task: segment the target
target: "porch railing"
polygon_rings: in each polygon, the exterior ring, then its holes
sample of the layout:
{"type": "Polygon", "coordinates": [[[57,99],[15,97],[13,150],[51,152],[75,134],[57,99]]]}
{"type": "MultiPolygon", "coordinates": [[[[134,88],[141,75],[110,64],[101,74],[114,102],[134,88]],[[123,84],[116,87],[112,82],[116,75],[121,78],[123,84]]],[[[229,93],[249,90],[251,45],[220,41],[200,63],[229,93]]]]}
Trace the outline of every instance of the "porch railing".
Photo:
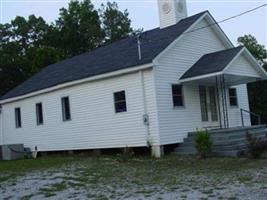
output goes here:
{"type": "Polygon", "coordinates": [[[250,117],[251,116],[257,117],[258,126],[259,125],[261,124],[261,115],[257,114],[247,110],[241,108],[240,110],[241,116],[242,126],[244,127],[245,126],[244,123],[244,113],[248,113],[250,117]]]}

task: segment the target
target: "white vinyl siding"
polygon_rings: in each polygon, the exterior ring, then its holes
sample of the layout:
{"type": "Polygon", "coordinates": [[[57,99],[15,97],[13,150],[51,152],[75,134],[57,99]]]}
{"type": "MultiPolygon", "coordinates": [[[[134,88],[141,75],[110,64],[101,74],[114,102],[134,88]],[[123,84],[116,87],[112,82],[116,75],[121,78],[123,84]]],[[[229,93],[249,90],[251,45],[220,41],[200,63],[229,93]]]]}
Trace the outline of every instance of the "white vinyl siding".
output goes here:
{"type": "MultiPolygon", "coordinates": [[[[225,47],[211,28],[207,28],[194,32],[185,35],[171,48],[161,56],[158,64],[155,68],[156,90],[159,120],[160,140],[160,144],[168,144],[182,142],[184,137],[186,137],[189,131],[193,131],[202,126],[201,119],[200,105],[198,84],[184,84],[184,99],[185,105],[184,109],[173,109],[170,85],[177,83],[179,79],[199,58],[205,54],[225,49],[225,47]]],[[[196,29],[207,25],[206,19],[201,21],[192,29],[196,29]]]]}
{"type": "MultiPolygon", "coordinates": [[[[80,149],[89,149],[102,148],[147,146],[147,131],[143,121],[143,110],[142,91],[140,85],[140,78],[139,73],[133,73],[127,75],[119,76],[102,80],[86,83],[33,97],[15,102],[3,105],[4,125],[4,143],[9,144],[20,143],[24,143],[26,147],[34,148],[36,145],[40,151],[46,151],[80,149]],[[119,114],[114,114],[114,108],[113,93],[124,90],[127,92],[127,112],[119,114]],[[62,116],[61,97],[69,96],[71,108],[71,114],[72,120],[67,123],[62,121],[62,116]],[[45,123],[41,126],[36,126],[35,102],[42,102],[44,118],[45,123]],[[22,109],[23,126],[19,129],[15,129],[14,124],[14,108],[19,105],[22,109]]],[[[155,100],[152,70],[146,70],[144,73],[145,91],[150,124],[149,130],[155,144],[159,143],[157,128],[155,100]]]]}
{"type": "Polygon", "coordinates": [[[243,56],[240,56],[239,58],[234,61],[226,71],[225,73],[230,74],[241,76],[246,76],[259,78],[260,76],[259,72],[257,72],[252,66],[251,68],[252,64],[243,56]]]}
{"type": "MultiPolygon", "coordinates": [[[[247,87],[245,84],[241,85],[235,86],[236,90],[237,88],[237,92],[238,106],[230,106],[229,101],[228,99],[228,104],[229,122],[229,126],[231,127],[242,126],[240,108],[244,109],[248,111],[250,110],[249,108],[248,95],[247,91],[247,87]]],[[[245,113],[244,116],[244,125],[246,126],[250,126],[251,124],[250,115],[245,113]]],[[[228,98],[229,100],[229,95],[228,98]]]]}

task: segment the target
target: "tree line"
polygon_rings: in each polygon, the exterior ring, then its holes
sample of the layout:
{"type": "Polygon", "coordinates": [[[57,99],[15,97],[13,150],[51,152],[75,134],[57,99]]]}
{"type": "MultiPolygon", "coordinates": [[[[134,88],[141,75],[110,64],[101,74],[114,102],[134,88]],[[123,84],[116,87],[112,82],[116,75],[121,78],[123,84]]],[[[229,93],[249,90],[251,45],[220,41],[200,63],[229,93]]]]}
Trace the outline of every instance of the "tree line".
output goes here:
{"type": "MultiPolygon", "coordinates": [[[[261,81],[257,82],[254,82],[247,85],[248,89],[248,93],[250,108],[251,111],[257,114],[260,114],[262,119],[261,118],[262,122],[263,123],[267,124],[267,81],[261,81]]],[[[259,44],[257,40],[254,36],[250,35],[246,35],[238,38],[238,43],[241,45],[245,46],[258,61],[263,67],[267,72],[267,51],[264,45],[259,44]]],[[[256,123],[256,119],[252,117],[252,122],[256,123]]]]}
{"type": "Polygon", "coordinates": [[[128,10],[120,11],[116,2],[109,2],[101,5],[100,9],[96,9],[90,0],[79,1],[73,0],[68,4],[68,8],[60,8],[59,17],[52,23],[48,24],[42,17],[38,17],[31,15],[27,18],[18,16],[9,23],[4,24],[0,24],[0,78],[1,82],[0,87],[0,95],[2,95],[39,71],[44,67],[48,65],[82,53],[90,51],[100,46],[111,43],[135,33],[138,30],[134,30],[131,26],[128,10]]]}

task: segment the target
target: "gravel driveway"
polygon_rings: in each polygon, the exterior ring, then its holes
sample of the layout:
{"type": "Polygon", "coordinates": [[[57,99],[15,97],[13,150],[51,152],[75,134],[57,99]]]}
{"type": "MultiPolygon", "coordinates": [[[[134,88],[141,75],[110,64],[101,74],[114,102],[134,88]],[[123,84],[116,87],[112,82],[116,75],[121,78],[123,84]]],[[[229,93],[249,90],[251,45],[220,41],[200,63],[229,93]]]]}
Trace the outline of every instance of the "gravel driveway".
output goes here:
{"type": "MultiPolygon", "coordinates": [[[[267,196],[267,160],[252,160],[244,158],[233,159],[219,158],[215,158],[204,160],[199,160],[195,158],[180,158],[173,156],[167,156],[163,159],[141,158],[135,158],[127,160],[122,160],[117,157],[102,157],[98,158],[86,157],[78,159],[74,161],[64,163],[60,166],[54,166],[43,168],[34,169],[20,173],[7,170],[0,170],[0,199],[89,199],[127,199],[131,200],[140,199],[243,199],[260,199],[265,200],[267,196]]],[[[33,161],[38,163],[38,159],[33,161]]]]}

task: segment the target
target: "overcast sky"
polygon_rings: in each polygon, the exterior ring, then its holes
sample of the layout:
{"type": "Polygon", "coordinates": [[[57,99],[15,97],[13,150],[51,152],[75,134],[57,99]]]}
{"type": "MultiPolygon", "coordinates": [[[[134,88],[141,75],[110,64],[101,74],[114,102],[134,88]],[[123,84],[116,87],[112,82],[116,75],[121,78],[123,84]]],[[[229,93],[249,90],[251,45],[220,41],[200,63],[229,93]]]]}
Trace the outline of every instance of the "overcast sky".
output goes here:
{"type": "MultiPolygon", "coordinates": [[[[46,21],[51,22],[55,20],[58,16],[59,10],[62,7],[67,7],[69,0],[0,0],[0,17],[1,23],[9,22],[17,16],[17,15],[26,17],[31,14],[35,14],[37,16],[42,16],[46,21]]],[[[253,34],[261,44],[267,45],[267,6],[252,13],[221,24],[221,26],[226,33],[230,38],[235,45],[237,37],[246,34],[253,34]]],[[[261,5],[267,2],[267,0],[187,0],[189,16],[208,9],[214,17],[218,21],[240,13],[261,5]]],[[[159,26],[157,0],[115,0],[119,5],[120,9],[128,9],[132,23],[133,28],[144,28],[145,31],[159,26]]],[[[106,2],[106,0],[92,0],[92,1],[96,8],[99,8],[100,4],[106,2]]]]}

